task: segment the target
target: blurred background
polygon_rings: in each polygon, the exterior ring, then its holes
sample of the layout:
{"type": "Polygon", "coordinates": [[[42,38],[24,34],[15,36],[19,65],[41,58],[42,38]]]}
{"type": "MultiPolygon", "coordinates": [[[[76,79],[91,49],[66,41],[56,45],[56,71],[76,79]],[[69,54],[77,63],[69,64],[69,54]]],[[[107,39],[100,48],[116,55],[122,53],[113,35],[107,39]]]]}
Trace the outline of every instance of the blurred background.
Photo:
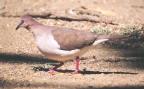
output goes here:
{"type": "Polygon", "coordinates": [[[23,89],[21,88],[29,89],[33,88],[44,89],[65,89],[69,88],[74,89],[131,89],[143,89],[144,87],[144,29],[144,0],[0,0],[0,88],[9,89],[23,89]],[[82,60],[81,65],[82,63],[81,70],[87,70],[81,74],[72,74],[68,72],[74,69],[73,63],[71,61],[66,63],[61,67],[61,71],[52,76],[45,69],[45,63],[49,62],[46,57],[45,57],[40,53],[35,44],[31,33],[23,28],[17,31],[15,29],[17,25],[20,21],[20,17],[26,14],[31,15],[38,21],[46,25],[67,28],[73,28],[73,29],[90,31],[94,32],[98,34],[116,34],[124,36],[127,36],[127,38],[122,40],[118,40],[99,45],[94,50],[90,50],[85,54],[81,56],[86,60],[82,60]],[[42,70],[34,71],[33,68],[37,67],[43,68],[42,70]]]}

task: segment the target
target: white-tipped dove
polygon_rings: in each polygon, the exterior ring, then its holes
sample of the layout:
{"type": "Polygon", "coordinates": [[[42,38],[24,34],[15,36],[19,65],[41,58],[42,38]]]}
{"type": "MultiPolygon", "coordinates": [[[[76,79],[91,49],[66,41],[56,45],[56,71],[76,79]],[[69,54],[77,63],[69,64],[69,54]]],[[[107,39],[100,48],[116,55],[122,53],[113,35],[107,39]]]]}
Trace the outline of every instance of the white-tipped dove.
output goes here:
{"type": "Polygon", "coordinates": [[[56,68],[60,67],[66,61],[74,59],[76,64],[76,67],[75,72],[79,72],[79,56],[84,53],[90,48],[102,42],[109,40],[109,36],[97,35],[95,33],[83,31],[71,29],[55,27],[56,26],[47,26],[40,23],[34,20],[31,16],[27,15],[25,15],[21,17],[21,22],[17,25],[16,29],[23,27],[27,29],[32,32],[33,35],[38,48],[42,54],[43,53],[46,57],[47,55],[48,59],[54,60],[60,62],[60,65],[55,66],[53,69],[56,70],[56,68]]]}

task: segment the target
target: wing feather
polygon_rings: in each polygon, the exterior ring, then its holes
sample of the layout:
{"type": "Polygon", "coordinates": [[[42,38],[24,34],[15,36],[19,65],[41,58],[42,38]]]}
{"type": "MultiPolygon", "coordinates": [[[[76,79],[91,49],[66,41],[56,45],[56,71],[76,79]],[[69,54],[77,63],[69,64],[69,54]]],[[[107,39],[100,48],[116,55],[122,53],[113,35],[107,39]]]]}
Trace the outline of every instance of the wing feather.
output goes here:
{"type": "Polygon", "coordinates": [[[93,44],[97,37],[96,36],[94,33],[82,31],[70,29],[54,29],[53,31],[52,29],[52,33],[53,35],[55,40],[57,40],[58,44],[59,44],[61,49],[64,50],[71,50],[83,48],[83,47],[88,46],[92,44],[93,44]]]}

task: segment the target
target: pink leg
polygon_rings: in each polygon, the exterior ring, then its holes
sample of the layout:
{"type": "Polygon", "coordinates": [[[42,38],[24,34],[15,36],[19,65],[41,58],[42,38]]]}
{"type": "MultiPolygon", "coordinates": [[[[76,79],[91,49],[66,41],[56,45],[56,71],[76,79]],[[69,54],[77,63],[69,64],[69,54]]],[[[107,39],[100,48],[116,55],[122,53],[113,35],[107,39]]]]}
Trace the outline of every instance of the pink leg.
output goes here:
{"type": "Polygon", "coordinates": [[[51,75],[55,75],[55,71],[52,67],[51,69],[48,70],[50,71],[48,71],[51,75]]]}
{"type": "Polygon", "coordinates": [[[54,68],[50,68],[49,70],[49,74],[50,72],[53,76],[55,72],[56,72],[57,68],[61,67],[64,63],[62,61],[60,64],[55,66],[54,68]]]}
{"type": "Polygon", "coordinates": [[[74,61],[76,66],[75,69],[75,73],[77,73],[81,70],[79,69],[80,63],[80,59],[78,55],[74,61]]]}

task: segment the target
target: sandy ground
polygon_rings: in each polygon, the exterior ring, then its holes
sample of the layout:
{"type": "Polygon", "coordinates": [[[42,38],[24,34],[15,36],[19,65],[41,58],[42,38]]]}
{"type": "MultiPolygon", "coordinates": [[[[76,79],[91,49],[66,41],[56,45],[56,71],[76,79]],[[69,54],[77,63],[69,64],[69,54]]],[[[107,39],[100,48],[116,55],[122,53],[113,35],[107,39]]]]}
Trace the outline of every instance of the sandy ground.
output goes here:
{"type": "Polygon", "coordinates": [[[53,75],[49,73],[47,68],[46,68],[45,64],[49,62],[38,50],[35,44],[31,33],[24,29],[21,29],[17,31],[14,29],[19,21],[21,15],[28,13],[34,15],[38,21],[48,25],[55,26],[85,30],[89,31],[94,28],[101,27],[111,32],[116,31],[114,32],[118,33],[129,30],[144,30],[144,27],[138,27],[143,26],[144,22],[144,17],[143,19],[144,11],[144,0],[36,0],[0,0],[0,89],[63,89],[116,89],[144,89],[144,54],[143,43],[138,41],[132,42],[126,46],[118,49],[112,46],[100,45],[96,47],[96,50],[91,50],[82,56],[86,59],[81,61],[81,72],[78,74],[72,74],[74,69],[74,65],[72,61],[68,62],[63,66],[53,75]],[[72,20],[63,19],[60,17],[71,18],[75,18],[79,20],[72,19],[72,20]],[[120,29],[120,27],[125,27],[128,26],[131,28],[124,29],[120,29]],[[41,68],[37,71],[33,70],[36,68],[41,68]],[[137,24],[138,28],[132,28],[137,24]],[[41,15],[45,15],[43,19],[41,15]],[[117,24],[111,24],[111,22],[115,23],[117,24]],[[129,48],[134,47],[133,50],[129,48]],[[50,13],[51,17],[48,17],[50,13]],[[61,18],[54,18],[59,17],[61,18]]]}

